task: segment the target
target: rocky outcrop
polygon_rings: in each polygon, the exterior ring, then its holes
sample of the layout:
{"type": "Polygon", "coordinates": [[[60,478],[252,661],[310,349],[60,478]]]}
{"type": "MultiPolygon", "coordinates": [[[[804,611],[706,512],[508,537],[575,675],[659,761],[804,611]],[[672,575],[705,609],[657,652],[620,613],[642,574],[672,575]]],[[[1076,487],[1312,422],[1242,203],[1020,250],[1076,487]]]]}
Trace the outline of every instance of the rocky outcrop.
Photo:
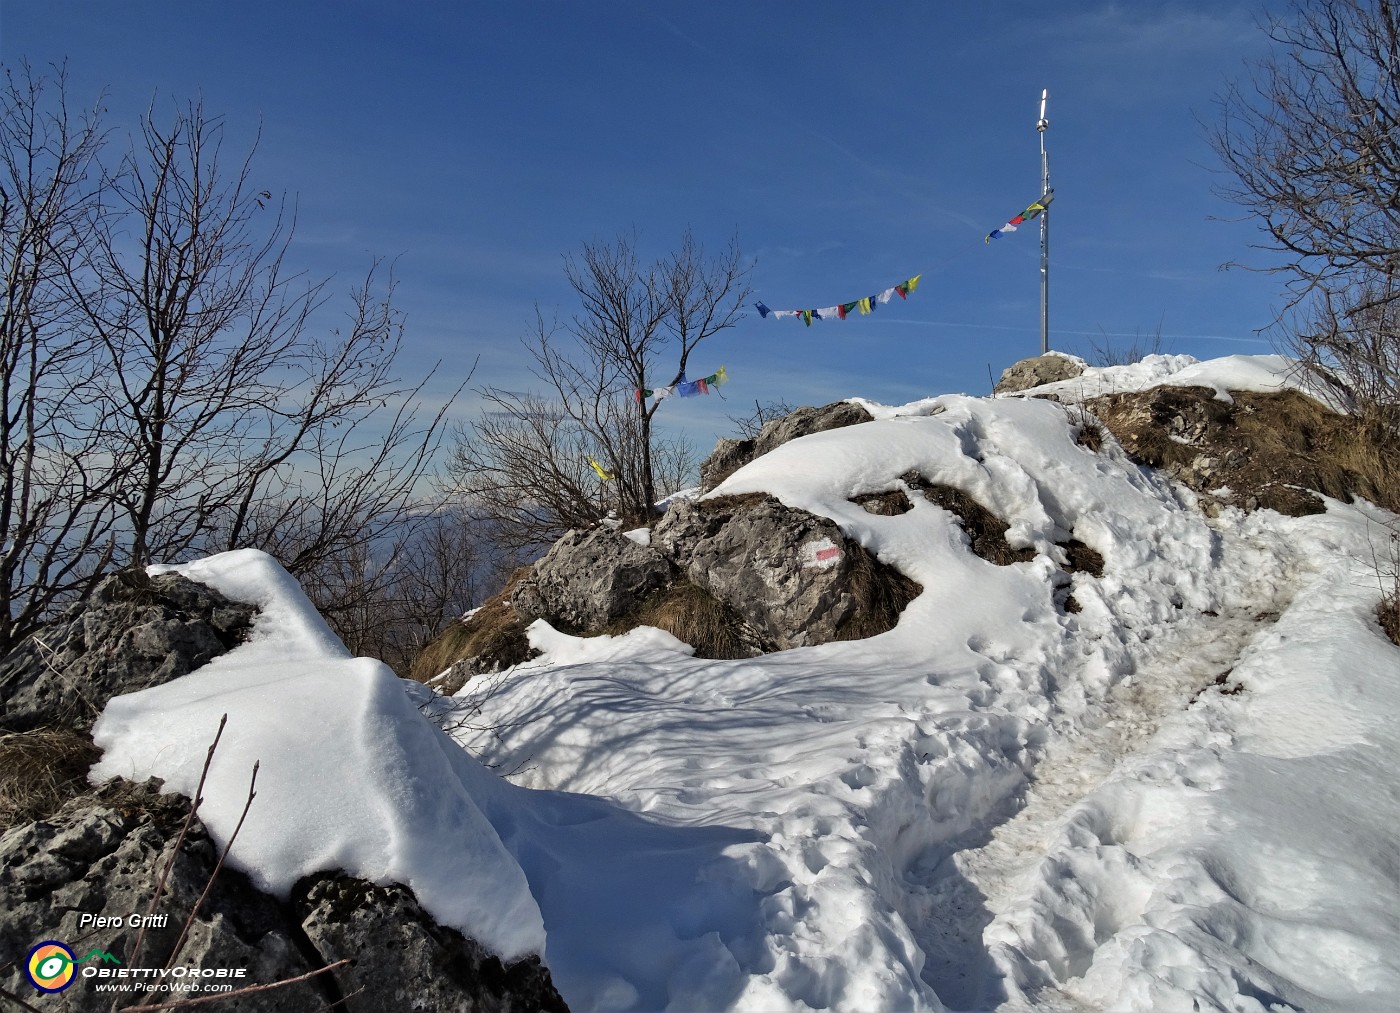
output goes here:
{"type": "MultiPolygon", "coordinates": [[[[328,871],[302,880],[285,903],[257,891],[241,873],[223,867],[189,925],[188,939],[176,950],[181,931],[215,870],[219,853],[196,818],[175,851],[189,805],[182,797],[159,794],[157,781],[139,785],[117,781],[68,804],[51,819],[15,828],[0,839],[0,966],[0,986],[13,995],[36,997],[21,968],[31,946],[45,939],[66,942],[80,960],[93,951],[110,953],[114,962],[97,956],[81,965],[101,969],[168,966],[246,970],[236,985],[265,985],[317,972],[343,959],[353,962],[292,984],[239,996],[236,1008],[251,1013],[294,1013],[331,1006],[355,1013],[389,1010],[560,1011],[567,1009],[537,957],[506,965],[454,930],[436,925],[404,886],[375,886],[328,871]],[[120,919],[120,924],[94,929],[80,920],[84,913],[120,919]],[[149,911],[158,918],[144,933],[126,919],[149,911]],[[153,910],[149,906],[168,862],[162,893],[153,910]]],[[[93,1011],[111,1009],[114,995],[93,989],[94,978],[81,978],[63,992],[40,1002],[46,1010],[93,1011]]],[[[163,998],[190,997],[190,993],[173,992],[163,998]]]]}
{"type": "MultiPolygon", "coordinates": [[[[476,612],[444,630],[415,660],[409,675],[443,693],[458,692],[468,679],[527,659],[526,625],[537,618],[576,634],[618,633],[643,624],[667,630],[707,658],[745,657],[788,648],[877,635],[893,627],[904,607],[922,587],[880,562],[830,520],[789,507],[766,495],[694,500],[673,499],[644,546],[605,526],[568,532],[526,574],[476,612]]],[[[701,467],[703,489],[711,489],[743,465],[789,441],[818,432],[871,421],[872,415],[857,403],[838,402],[819,408],[805,407],[767,423],[755,437],[739,440],[722,439],[701,467]]],[[[901,493],[902,505],[886,495],[861,500],[871,512],[909,510],[909,499],[901,493]]]]}
{"type": "Polygon", "coordinates": [[[873,417],[859,404],[843,401],[817,408],[804,406],[780,418],[771,420],[764,425],[756,436],[743,439],[722,438],[700,467],[702,491],[708,492],[744,465],[783,444],[806,435],[870,421],[873,417]]]}
{"type": "Polygon", "coordinates": [[[529,619],[544,617],[566,629],[598,631],[615,620],[636,611],[642,602],[668,584],[672,568],[661,554],[606,526],[585,530],[567,532],[518,584],[510,600],[518,613],[529,619]]]}
{"type": "Polygon", "coordinates": [[[386,1010],[466,1010],[484,1013],[545,1013],[568,1010],[539,959],[533,956],[507,964],[458,931],[437,925],[407,888],[397,884],[377,885],[341,875],[322,875],[302,881],[294,892],[292,906],[303,931],[322,961],[351,960],[354,966],[335,974],[344,993],[364,990],[346,1003],[347,1010],[369,1013],[386,1010]]]}
{"type": "MultiPolygon", "coordinates": [[[[772,496],[754,495],[675,503],[654,531],[653,543],[670,557],[687,579],[733,610],[749,627],[763,651],[779,650],[845,639],[858,626],[866,636],[864,620],[872,618],[873,582],[899,582],[903,599],[900,608],[920,590],[917,585],[874,560],[862,546],[846,538],[834,521],[785,506],[772,496]]],[[[898,609],[893,618],[884,615],[876,624],[887,630],[897,621],[898,609]]]]}
{"type": "Polygon", "coordinates": [[[1232,392],[1230,400],[1220,399],[1212,388],[1163,386],[1140,391],[1115,393],[1084,402],[1136,462],[1163,470],[1198,494],[1199,505],[1210,514],[1232,505],[1248,511],[1263,508],[1294,516],[1324,512],[1325,506],[1315,491],[1347,502],[1356,494],[1388,507],[1395,503],[1391,464],[1379,459],[1360,419],[1337,414],[1296,390],[1272,393],[1232,392]]]}
{"type": "Polygon", "coordinates": [[[85,602],[39,636],[26,641],[0,661],[0,698],[5,702],[0,727],[14,732],[43,726],[88,729],[111,697],[169,681],[196,669],[243,640],[257,611],[252,605],[233,602],[219,592],[174,573],[151,577],[138,569],[114,574],[100,583],[85,602]]]}
{"type": "MultiPolygon", "coordinates": [[[[258,1013],[294,1013],[327,1008],[366,1013],[388,1010],[559,1011],[567,1009],[537,957],[506,964],[461,933],[435,923],[406,886],[366,884],[330,870],[303,879],[286,902],[263,893],[245,876],[225,866],[214,876],[220,855],[197,818],[186,824],[189,801],[160,792],[159,783],[109,782],[95,789],[86,784],[87,769],[98,754],[86,732],[110,697],[167,681],[201,666],[245,638],[257,610],[180,576],[126,572],[110,578],[59,623],[0,662],[6,731],[0,734],[0,990],[48,1010],[109,1011],[117,994],[95,990],[94,981],[189,982],[189,977],[82,977],[60,993],[43,997],[23,975],[30,948],[46,939],[68,943],[84,970],[112,972],[137,967],[245,971],[234,985],[266,985],[312,974],[302,981],[243,994],[223,1006],[258,1013]],[[158,917],[144,930],[127,919],[149,913],[158,917]],[[114,919],[96,927],[81,920],[84,914],[114,919]],[[313,975],[342,959],[347,965],[313,975]]],[[[154,993],[163,1000],[193,997],[187,990],[154,993]]],[[[128,992],[122,1006],[153,993],[128,992]]]]}
{"type": "Polygon", "coordinates": [[[1021,360],[1004,370],[993,390],[993,394],[1005,394],[1018,392],[1051,383],[1072,379],[1082,374],[1085,368],[1083,364],[1067,356],[1054,354],[1046,354],[1021,360]]]}

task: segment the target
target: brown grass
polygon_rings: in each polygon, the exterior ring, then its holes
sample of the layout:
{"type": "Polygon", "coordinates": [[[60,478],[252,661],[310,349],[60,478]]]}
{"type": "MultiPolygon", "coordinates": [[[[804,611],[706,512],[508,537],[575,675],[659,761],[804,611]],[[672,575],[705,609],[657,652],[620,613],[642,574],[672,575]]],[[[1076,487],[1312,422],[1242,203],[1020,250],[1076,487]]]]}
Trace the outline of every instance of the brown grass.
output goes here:
{"type": "Polygon", "coordinates": [[[919,474],[911,472],[902,477],[906,484],[920,491],[927,500],[954,514],[970,540],[973,552],[982,558],[997,565],[1004,565],[1031,560],[1035,557],[1035,549],[1031,547],[1014,549],[1005,541],[1009,524],[962,490],[951,486],[931,484],[919,474]]]}
{"type": "Polygon", "coordinates": [[[0,834],[16,825],[47,818],[57,812],[65,802],[89,790],[86,778],[91,765],[99,758],[100,752],[87,736],[68,729],[58,728],[43,728],[0,735],[0,834]]]}
{"type": "Polygon", "coordinates": [[[613,622],[602,632],[615,635],[643,625],[662,629],[695,648],[695,657],[711,659],[732,659],[752,657],[757,653],[745,636],[746,625],[733,609],[701,587],[682,579],[646,599],[634,612],[613,622]]]}
{"type": "Polygon", "coordinates": [[[852,561],[851,590],[857,601],[856,607],[835,631],[834,639],[840,641],[858,640],[878,635],[894,628],[906,606],[923,591],[923,586],[881,561],[858,545],[848,554],[852,561]]]}
{"type": "MultiPolygon", "coordinates": [[[[452,678],[460,680],[451,693],[460,688],[472,674],[504,669],[529,659],[533,654],[525,631],[527,624],[509,601],[516,585],[530,572],[530,567],[521,567],[513,573],[502,591],[482,605],[468,619],[452,622],[414,658],[407,678],[424,683],[470,659],[474,659],[470,665],[461,665],[452,678]]],[[[449,692],[444,686],[439,691],[449,692]]]]}
{"type": "Polygon", "coordinates": [[[1062,544],[1068,560],[1064,568],[1069,573],[1083,572],[1097,578],[1103,576],[1105,560],[1101,553],[1076,538],[1062,544]]]}
{"type": "Polygon", "coordinates": [[[1384,595],[1377,609],[1377,618],[1383,630],[1392,642],[1400,647],[1400,585],[1396,589],[1384,595]]]}
{"type": "Polygon", "coordinates": [[[1233,491],[1228,502],[1249,509],[1264,507],[1295,516],[1323,511],[1324,504],[1307,490],[1347,502],[1358,496],[1400,513],[1400,471],[1392,463],[1400,454],[1392,430],[1373,421],[1333,412],[1311,398],[1292,390],[1270,393],[1235,392],[1233,405],[1217,400],[1207,388],[1156,388],[1149,391],[1110,395],[1092,400],[1088,405],[1139,463],[1164,468],[1200,493],[1225,484],[1233,491]],[[1197,466],[1206,458],[1214,461],[1208,478],[1200,478],[1197,466]]]}
{"type": "Polygon", "coordinates": [[[1078,424],[1076,435],[1076,444],[1096,453],[1101,450],[1104,439],[1104,429],[1098,422],[1090,418],[1086,418],[1078,424]]]}

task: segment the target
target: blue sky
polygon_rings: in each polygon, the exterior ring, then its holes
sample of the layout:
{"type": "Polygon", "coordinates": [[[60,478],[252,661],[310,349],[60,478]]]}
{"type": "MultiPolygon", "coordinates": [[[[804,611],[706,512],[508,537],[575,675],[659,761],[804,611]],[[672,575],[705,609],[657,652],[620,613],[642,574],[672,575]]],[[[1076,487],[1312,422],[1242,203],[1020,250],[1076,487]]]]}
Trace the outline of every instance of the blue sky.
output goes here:
{"type": "Polygon", "coordinates": [[[1087,355],[1090,339],[1162,332],[1166,350],[1204,357],[1272,350],[1258,331],[1273,320],[1281,279],[1221,265],[1235,259],[1262,265],[1256,225],[1211,191],[1218,182],[1202,123],[1214,122],[1214,96],[1267,50],[1257,17],[1282,3],[1190,2],[745,2],[330,0],[0,0],[0,61],[68,62],[71,95],[86,101],[105,89],[108,125],[127,132],[143,109],[201,96],[207,111],[224,115],[235,148],[262,131],[253,176],[260,187],[296,198],[300,221],[290,260],[346,292],[376,255],[397,259],[400,307],[408,314],[408,373],[442,359],[441,394],[481,355],[474,383],[519,388],[529,383],[519,342],[538,304],[547,313],[572,311],[561,268],[564,254],[635,229],[647,254],[664,255],[687,227],[715,251],[734,235],[753,265],[755,297],[778,309],[820,306],[862,297],[922,272],[919,291],[871,316],[816,324],[749,317],[695,353],[692,375],[728,366],[726,396],[667,403],[662,410],[705,449],[758,399],[818,404],[856,394],[891,403],[949,391],[987,392],[992,373],[1039,349],[1039,247],[1034,225],[986,246],[982,237],[1040,194],[1037,99],[1048,87],[1052,184],[1051,346],[1087,355]]]}

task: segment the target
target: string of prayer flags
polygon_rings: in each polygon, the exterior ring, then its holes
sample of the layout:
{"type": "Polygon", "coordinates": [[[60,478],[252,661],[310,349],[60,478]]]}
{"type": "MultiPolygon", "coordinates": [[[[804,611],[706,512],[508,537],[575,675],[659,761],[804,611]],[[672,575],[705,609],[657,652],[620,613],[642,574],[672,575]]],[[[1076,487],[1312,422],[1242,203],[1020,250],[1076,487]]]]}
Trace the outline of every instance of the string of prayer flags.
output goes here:
{"type": "Polygon", "coordinates": [[[720,366],[714,374],[692,381],[686,379],[683,372],[675,384],[664,387],[634,389],[634,400],[640,403],[653,396],[659,401],[669,396],[690,397],[709,393],[711,388],[724,385],[729,379],[725,366],[720,366]]]}
{"type": "Polygon", "coordinates": [[[761,318],[773,317],[778,318],[791,316],[802,320],[807,327],[815,320],[830,319],[845,319],[854,312],[864,315],[874,312],[878,305],[889,303],[896,294],[903,299],[916,290],[922,275],[920,274],[874,295],[832,306],[817,309],[779,310],[772,309],[761,302],[755,304],[761,318]]]}
{"type": "Polygon", "coordinates": [[[590,457],[588,461],[601,480],[606,481],[610,481],[615,479],[615,474],[607,472],[594,458],[590,457]]]}
{"type": "Polygon", "coordinates": [[[1002,228],[992,230],[984,239],[984,243],[989,243],[992,239],[1001,237],[1003,233],[1016,231],[1018,226],[1034,219],[1047,210],[1049,205],[1053,199],[1053,192],[1046,192],[1039,200],[1029,205],[1024,211],[1010,219],[1002,228]]]}

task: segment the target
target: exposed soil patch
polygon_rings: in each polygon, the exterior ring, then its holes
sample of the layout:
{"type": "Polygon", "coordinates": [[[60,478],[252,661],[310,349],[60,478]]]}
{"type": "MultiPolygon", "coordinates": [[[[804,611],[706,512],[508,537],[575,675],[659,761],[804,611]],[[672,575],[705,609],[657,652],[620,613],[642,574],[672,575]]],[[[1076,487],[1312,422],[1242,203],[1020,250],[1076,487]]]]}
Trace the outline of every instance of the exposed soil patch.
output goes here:
{"type": "Polygon", "coordinates": [[[1206,691],[1215,690],[1222,695],[1238,695],[1244,692],[1244,685],[1231,679],[1233,668],[1220,672],[1209,685],[1203,686],[1194,693],[1188,702],[1187,707],[1196,702],[1206,691]]]}
{"type": "Polygon", "coordinates": [[[1266,393],[1233,392],[1233,405],[1216,399],[1212,389],[1197,387],[1159,387],[1144,391],[1110,394],[1085,402],[1138,463],[1164,469],[1201,496],[1203,508],[1212,513],[1224,506],[1238,506],[1248,511],[1265,507],[1295,517],[1325,510],[1317,492],[1349,503],[1357,495],[1392,510],[1400,509],[1400,470],[1394,469],[1384,433],[1363,420],[1338,414],[1295,390],[1266,393]]]}

